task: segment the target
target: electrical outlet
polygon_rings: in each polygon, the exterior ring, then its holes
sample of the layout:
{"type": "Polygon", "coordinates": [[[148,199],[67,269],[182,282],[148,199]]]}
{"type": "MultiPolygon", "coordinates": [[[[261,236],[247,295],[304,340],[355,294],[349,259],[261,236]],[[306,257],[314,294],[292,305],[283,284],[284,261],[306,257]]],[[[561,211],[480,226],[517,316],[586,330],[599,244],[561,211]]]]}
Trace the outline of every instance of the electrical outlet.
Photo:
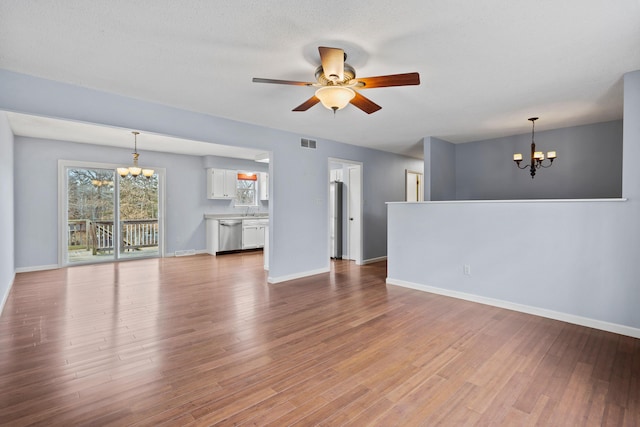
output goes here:
{"type": "Polygon", "coordinates": [[[470,265],[466,264],[463,267],[464,275],[470,276],[471,274],[471,269],[470,265]]]}

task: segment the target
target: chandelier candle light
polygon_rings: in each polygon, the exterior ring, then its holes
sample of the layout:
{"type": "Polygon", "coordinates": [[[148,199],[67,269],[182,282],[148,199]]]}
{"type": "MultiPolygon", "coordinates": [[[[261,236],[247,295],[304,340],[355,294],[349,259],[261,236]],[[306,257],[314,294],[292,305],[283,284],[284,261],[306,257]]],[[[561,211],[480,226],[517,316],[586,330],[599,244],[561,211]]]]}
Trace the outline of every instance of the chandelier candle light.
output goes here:
{"type": "Polygon", "coordinates": [[[131,131],[134,136],[134,146],[133,161],[133,165],[128,167],[121,167],[117,168],[118,174],[123,178],[130,174],[134,177],[139,176],[142,172],[142,175],[148,179],[154,174],[154,170],[139,167],[138,164],[139,153],[137,153],[137,136],[141,133],[136,131],[131,131]]]}
{"type": "Polygon", "coordinates": [[[523,156],[520,152],[513,155],[513,159],[516,163],[519,169],[525,169],[529,168],[532,179],[535,177],[536,170],[540,168],[546,168],[550,167],[557,156],[556,151],[551,151],[547,152],[547,159],[550,161],[548,165],[544,165],[545,155],[542,151],[535,151],[536,146],[534,140],[535,121],[538,120],[538,117],[534,117],[527,119],[532,122],[532,134],[531,151],[530,164],[524,166],[520,166],[521,161],[523,160],[523,156]]]}

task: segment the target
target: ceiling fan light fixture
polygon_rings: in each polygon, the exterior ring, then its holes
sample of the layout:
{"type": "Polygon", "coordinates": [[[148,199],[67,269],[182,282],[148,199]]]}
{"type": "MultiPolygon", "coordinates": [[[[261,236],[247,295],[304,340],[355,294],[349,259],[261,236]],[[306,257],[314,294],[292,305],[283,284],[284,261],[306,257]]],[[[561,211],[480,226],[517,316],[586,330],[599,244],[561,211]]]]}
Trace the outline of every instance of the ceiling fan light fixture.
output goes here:
{"type": "Polygon", "coordinates": [[[355,97],[355,92],[350,88],[339,86],[327,86],[319,88],[316,92],[315,95],[327,109],[335,111],[342,109],[355,97]]]}
{"type": "Polygon", "coordinates": [[[420,85],[420,78],[417,72],[361,78],[356,79],[356,73],[354,68],[345,63],[346,54],[342,48],[325,47],[319,46],[319,50],[321,65],[317,67],[315,73],[317,83],[299,81],[253,78],[252,82],[312,87],[318,88],[314,95],[292,110],[296,112],[306,111],[320,102],[328,109],[335,111],[343,108],[349,103],[369,115],[383,108],[353,89],[362,89],[398,86],[420,85]]]}

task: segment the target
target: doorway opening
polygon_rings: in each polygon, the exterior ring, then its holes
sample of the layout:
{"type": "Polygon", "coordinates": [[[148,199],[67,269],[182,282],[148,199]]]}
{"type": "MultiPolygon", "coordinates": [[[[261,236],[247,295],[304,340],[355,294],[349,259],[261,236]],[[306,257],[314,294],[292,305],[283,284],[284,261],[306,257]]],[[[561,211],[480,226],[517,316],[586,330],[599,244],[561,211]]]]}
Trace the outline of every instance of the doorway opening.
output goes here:
{"type": "Polygon", "coordinates": [[[363,262],[363,249],[362,212],[363,198],[362,179],[363,167],[362,163],[342,159],[330,158],[328,163],[329,171],[329,258],[354,260],[360,266],[363,262]]]}
{"type": "Polygon", "coordinates": [[[63,266],[111,261],[124,259],[157,257],[163,255],[162,192],[164,170],[159,170],[151,177],[122,177],[117,174],[114,165],[80,162],[59,161],[59,216],[60,220],[59,247],[59,265],[63,266]]]}
{"type": "Polygon", "coordinates": [[[423,173],[415,171],[405,170],[405,200],[408,202],[419,202],[424,201],[424,194],[423,173]]]}

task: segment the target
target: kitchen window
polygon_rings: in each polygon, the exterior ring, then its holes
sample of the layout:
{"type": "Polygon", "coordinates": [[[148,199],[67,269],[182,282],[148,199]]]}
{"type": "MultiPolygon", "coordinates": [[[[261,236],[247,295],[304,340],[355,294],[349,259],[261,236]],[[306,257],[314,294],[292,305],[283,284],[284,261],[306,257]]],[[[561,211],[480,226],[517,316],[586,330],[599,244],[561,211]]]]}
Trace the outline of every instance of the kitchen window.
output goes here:
{"type": "Polygon", "coordinates": [[[240,172],[237,174],[236,197],[235,206],[257,206],[257,174],[253,172],[240,172]]]}

